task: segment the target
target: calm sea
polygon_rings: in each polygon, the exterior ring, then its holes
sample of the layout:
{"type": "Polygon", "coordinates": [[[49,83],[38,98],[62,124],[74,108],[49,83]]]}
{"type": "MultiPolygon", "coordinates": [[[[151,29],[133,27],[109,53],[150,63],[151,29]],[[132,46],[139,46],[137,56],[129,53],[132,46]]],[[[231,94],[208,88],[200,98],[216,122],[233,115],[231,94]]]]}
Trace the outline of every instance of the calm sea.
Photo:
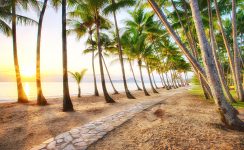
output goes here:
{"type": "MultiPolygon", "coordinates": [[[[17,97],[17,93],[16,84],[15,82],[0,82],[0,103],[3,102],[12,102],[16,101],[17,97]]],[[[46,98],[52,98],[61,97],[62,95],[62,82],[44,82],[43,84],[42,82],[43,92],[46,98]]],[[[27,95],[30,100],[35,100],[36,98],[36,86],[35,82],[24,82],[23,85],[27,95]]],[[[81,91],[82,95],[92,95],[94,91],[94,89],[93,82],[85,82],[81,83],[81,91]]],[[[70,91],[70,95],[74,96],[77,95],[77,84],[74,82],[70,82],[69,85],[70,91]]],[[[124,91],[122,82],[116,82],[118,83],[114,83],[115,88],[119,91],[119,92],[124,91]]],[[[136,86],[134,82],[128,82],[128,86],[130,90],[137,90],[136,86]]],[[[113,90],[110,84],[111,83],[106,83],[107,87],[109,93],[113,93],[113,90]]],[[[99,84],[98,82],[98,89],[101,94],[102,92],[101,84],[99,84]]],[[[151,88],[150,87],[149,83],[145,83],[147,88],[151,88]]],[[[157,83],[158,86],[161,86],[161,83],[157,83]]],[[[140,81],[139,84],[141,84],[140,81]]]]}

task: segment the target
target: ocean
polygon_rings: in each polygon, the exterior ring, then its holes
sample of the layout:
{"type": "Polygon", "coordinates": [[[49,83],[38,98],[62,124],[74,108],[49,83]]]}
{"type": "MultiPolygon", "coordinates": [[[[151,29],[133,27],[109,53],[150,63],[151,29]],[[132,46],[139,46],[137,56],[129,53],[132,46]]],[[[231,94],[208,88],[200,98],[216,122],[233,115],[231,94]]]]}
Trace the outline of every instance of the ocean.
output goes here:
{"type": "MultiPolygon", "coordinates": [[[[14,82],[0,82],[0,103],[5,102],[13,102],[17,101],[17,90],[16,83],[14,82]]],[[[62,97],[63,88],[62,87],[62,82],[43,82],[42,85],[43,92],[45,97],[48,98],[55,98],[62,97]]],[[[35,82],[23,82],[23,86],[27,95],[30,101],[31,100],[36,100],[36,86],[35,82]]],[[[81,85],[81,94],[84,95],[93,95],[94,91],[94,86],[93,82],[82,82],[81,85]]],[[[72,96],[76,96],[78,92],[77,83],[74,82],[70,82],[69,85],[70,95],[72,96]]],[[[122,82],[115,82],[114,85],[117,90],[117,91],[122,92],[124,91],[124,87],[122,82]]],[[[137,90],[137,88],[134,82],[127,82],[129,90],[134,91],[132,90],[137,90]]],[[[113,93],[113,90],[110,83],[108,81],[106,84],[107,89],[109,93],[113,93]]],[[[98,83],[98,89],[101,94],[102,92],[102,88],[100,83],[98,83]]],[[[150,84],[145,82],[146,88],[150,89],[150,84]]],[[[160,87],[161,87],[161,83],[159,82],[156,84],[160,87]]],[[[142,83],[138,82],[141,88],[142,88],[141,84],[142,83]]]]}

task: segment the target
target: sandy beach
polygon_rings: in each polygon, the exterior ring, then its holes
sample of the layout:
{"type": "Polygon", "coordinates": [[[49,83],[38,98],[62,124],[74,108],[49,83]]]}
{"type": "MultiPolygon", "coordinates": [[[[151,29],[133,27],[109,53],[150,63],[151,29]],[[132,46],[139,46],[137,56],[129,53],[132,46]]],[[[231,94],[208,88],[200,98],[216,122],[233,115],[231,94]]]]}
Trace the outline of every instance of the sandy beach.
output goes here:
{"type": "MultiPolygon", "coordinates": [[[[117,112],[129,105],[131,105],[140,101],[148,100],[151,98],[159,97],[159,94],[153,94],[149,97],[145,97],[143,91],[132,91],[133,95],[138,99],[127,99],[124,93],[111,96],[118,102],[114,104],[106,104],[103,97],[87,96],[83,96],[80,98],[72,97],[73,104],[76,112],[62,112],[62,98],[48,99],[49,105],[42,107],[35,105],[35,102],[31,102],[28,104],[6,103],[1,103],[0,106],[0,138],[1,142],[0,145],[0,149],[9,150],[24,150],[29,149],[33,146],[42,142],[52,137],[61,133],[69,130],[74,127],[76,127],[97,119],[98,118],[117,112]]],[[[168,92],[165,90],[161,89],[159,93],[168,92]]]]}

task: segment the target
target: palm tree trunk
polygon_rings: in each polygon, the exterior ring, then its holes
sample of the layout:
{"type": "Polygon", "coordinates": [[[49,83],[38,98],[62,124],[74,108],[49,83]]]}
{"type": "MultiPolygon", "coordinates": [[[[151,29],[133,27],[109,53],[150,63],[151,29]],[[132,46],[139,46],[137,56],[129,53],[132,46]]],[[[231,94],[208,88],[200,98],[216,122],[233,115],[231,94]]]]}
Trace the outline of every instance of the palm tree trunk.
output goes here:
{"type": "Polygon", "coordinates": [[[177,83],[176,85],[175,77],[174,77],[172,72],[174,71],[170,70],[169,71],[171,76],[172,82],[173,85],[175,89],[178,88],[177,83]]]}
{"type": "Polygon", "coordinates": [[[97,83],[95,69],[95,58],[94,49],[94,45],[92,37],[92,33],[91,29],[89,29],[90,37],[92,44],[92,50],[93,48],[92,55],[92,65],[93,73],[94,87],[94,94],[95,96],[99,96],[98,88],[97,87],[97,83]]]}
{"type": "Polygon", "coordinates": [[[119,94],[119,93],[114,86],[113,82],[112,81],[111,77],[106,64],[104,57],[102,55],[102,58],[106,71],[110,81],[112,87],[114,91],[114,94],[119,94]]]}
{"type": "Polygon", "coordinates": [[[237,39],[237,33],[236,16],[236,0],[232,0],[232,26],[233,42],[234,59],[234,66],[236,78],[236,88],[239,100],[243,102],[244,102],[244,92],[241,80],[242,80],[241,77],[241,57],[239,57],[239,49],[237,39]]]}
{"type": "Polygon", "coordinates": [[[166,79],[169,89],[172,89],[172,85],[170,84],[167,72],[164,74],[166,75],[166,79]]]}
{"type": "Polygon", "coordinates": [[[164,83],[162,78],[160,74],[158,74],[160,78],[162,86],[162,88],[165,88],[165,83],[164,83]]]}
{"type": "Polygon", "coordinates": [[[141,80],[144,93],[146,96],[150,96],[146,89],[144,82],[143,76],[142,73],[142,68],[141,64],[142,66],[142,61],[140,60],[138,60],[138,64],[140,73],[141,80]]]}
{"type": "Polygon", "coordinates": [[[36,64],[36,78],[37,94],[37,105],[41,105],[43,106],[47,104],[47,102],[43,94],[42,90],[41,81],[40,64],[40,56],[41,42],[41,38],[42,32],[41,34],[42,28],[43,20],[45,12],[47,5],[48,0],[44,0],[43,8],[42,9],[40,15],[38,26],[37,43],[37,47],[36,64]]]}
{"type": "Polygon", "coordinates": [[[134,81],[137,87],[137,89],[141,91],[142,90],[139,86],[136,80],[133,68],[130,60],[129,62],[130,68],[132,72],[134,81]]]}
{"type": "Polygon", "coordinates": [[[12,31],[13,47],[13,53],[15,69],[17,85],[18,97],[18,102],[21,103],[27,103],[28,101],[28,99],[23,88],[19,66],[18,60],[17,45],[16,27],[16,0],[12,0],[12,31]]]}
{"type": "Polygon", "coordinates": [[[166,78],[165,80],[164,74],[162,74],[162,78],[167,90],[170,90],[171,88],[167,82],[166,83],[166,78]]]}
{"type": "Polygon", "coordinates": [[[97,44],[99,56],[100,73],[101,77],[102,87],[104,96],[107,103],[113,103],[115,102],[109,95],[107,91],[106,86],[104,75],[103,67],[102,58],[102,51],[100,39],[100,22],[98,13],[97,11],[96,20],[96,24],[97,40],[97,44]]]}
{"type": "Polygon", "coordinates": [[[149,78],[150,83],[152,91],[154,92],[152,93],[158,93],[153,86],[153,85],[150,73],[148,65],[146,63],[146,67],[149,78]]]}
{"type": "Polygon", "coordinates": [[[204,65],[207,71],[207,75],[209,80],[211,90],[216,104],[220,113],[221,120],[228,126],[232,128],[244,130],[244,122],[241,121],[237,116],[237,114],[233,107],[227,102],[223,92],[218,74],[215,63],[212,56],[213,56],[210,45],[209,44],[203,28],[203,24],[200,15],[200,13],[197,0],[190,0],[190,5],[194,22],[197,34],[198,37],[203,59],[204,65]]]}
{"type": "Polygon", "coordinates": [[[156,88],[156,89],[160,89],[159,88],[156,83],[155,80],[153,72],[152,73],[153,81],[156,88]]]}
{"type": "Polygon", "coordinates": [[[217,2],[217,0],[214,0],[214,4],[215,8],[218,21],[221,33],[224,41],[225,47],[227,51],[228,56],[231,70],[233,79],[235,86],[236,91],[238,96],[242,94],[241,93],[238,93],[242,91],[239,91],[239,88],[237,83],[240,83],[236,80],[238,80],[236,74],[238,73],[236,72],[235,71],[235,66],[233,57],[230,47],[230,45],[227,39],[223,26],[222,21],[219,10],[217,2]]]}
{"type": "Polygon", "coordinates": [[[82,97],[81,96],[81,90],[79,82],[78,84],[78,98],[82,97]]]}
{"type": "Polygon", "coordinates": [[[232,96],[226,84],[225,78],[224,78],[222,69],[218,60],[217,59],[217,52],[216,54],[217,49],[217,45],[216,40],[214,36],[214,32],[212,31],[214,31],[212,23],[213,22],[212,17],[211,3],[210,0],[206,1],[208,2],[208,6],[209,20],[210,37],[211,41],[212,51],[214,59],[218,73],[218,75],[220,79],[221,84],[227,99],[228,100],[231,102],[236,102],[232,96]]]}
{"type": "MultiPolygon", "coordinates": [[[[115,24],[117,39],[119,53],[119,57],[122,71],[122,75],[123,79],[124,87],[127,98],[131,99],[135,99],[135,98],[130,92],[128,88],[126,80],[125,73],[123,58],[123,54],[120,40],[119,30],[117,20],[115,11],[113,11],[113,15],[115,24]]],[[[113,5],[115,2],[116,1],[112,0],[113,5]]]]}
{"type": "Polygon", "coordinates": [[[70,97],[69,90],[68,80],[67,57],[67,44],[66,27],[66,4],[67,4],[66,0],[62,0],[62,38],[63,56],[63,111],[74,111],[72,102],[70,97]]]}

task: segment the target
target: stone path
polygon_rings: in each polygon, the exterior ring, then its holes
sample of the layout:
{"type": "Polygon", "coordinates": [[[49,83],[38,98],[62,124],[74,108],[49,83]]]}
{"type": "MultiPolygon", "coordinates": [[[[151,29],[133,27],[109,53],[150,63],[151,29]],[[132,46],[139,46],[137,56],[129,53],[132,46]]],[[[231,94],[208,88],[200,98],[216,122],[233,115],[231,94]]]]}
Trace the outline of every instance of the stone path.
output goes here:
{"type": "Polygon", "coordinates": [[[125,110],[121,111],[109,116],[107,116],[92,122],[90,122],[82,126],[74,128],[69,131],[47,140],[40,145],[36,146],[30,150],[84,150],[90,145],[98,140],[104,136],[110,131],[114,129],[118,126],[122,124],[127,121],[133,117],[138,113],[156,104],[177,93],[173,93],[175,94],[168,95],[164,95],[164,99],[160,97],[156,99],[149,99],[148,101],[140,102],[136,104],[133,106],[131,106],[125,110]]]}

